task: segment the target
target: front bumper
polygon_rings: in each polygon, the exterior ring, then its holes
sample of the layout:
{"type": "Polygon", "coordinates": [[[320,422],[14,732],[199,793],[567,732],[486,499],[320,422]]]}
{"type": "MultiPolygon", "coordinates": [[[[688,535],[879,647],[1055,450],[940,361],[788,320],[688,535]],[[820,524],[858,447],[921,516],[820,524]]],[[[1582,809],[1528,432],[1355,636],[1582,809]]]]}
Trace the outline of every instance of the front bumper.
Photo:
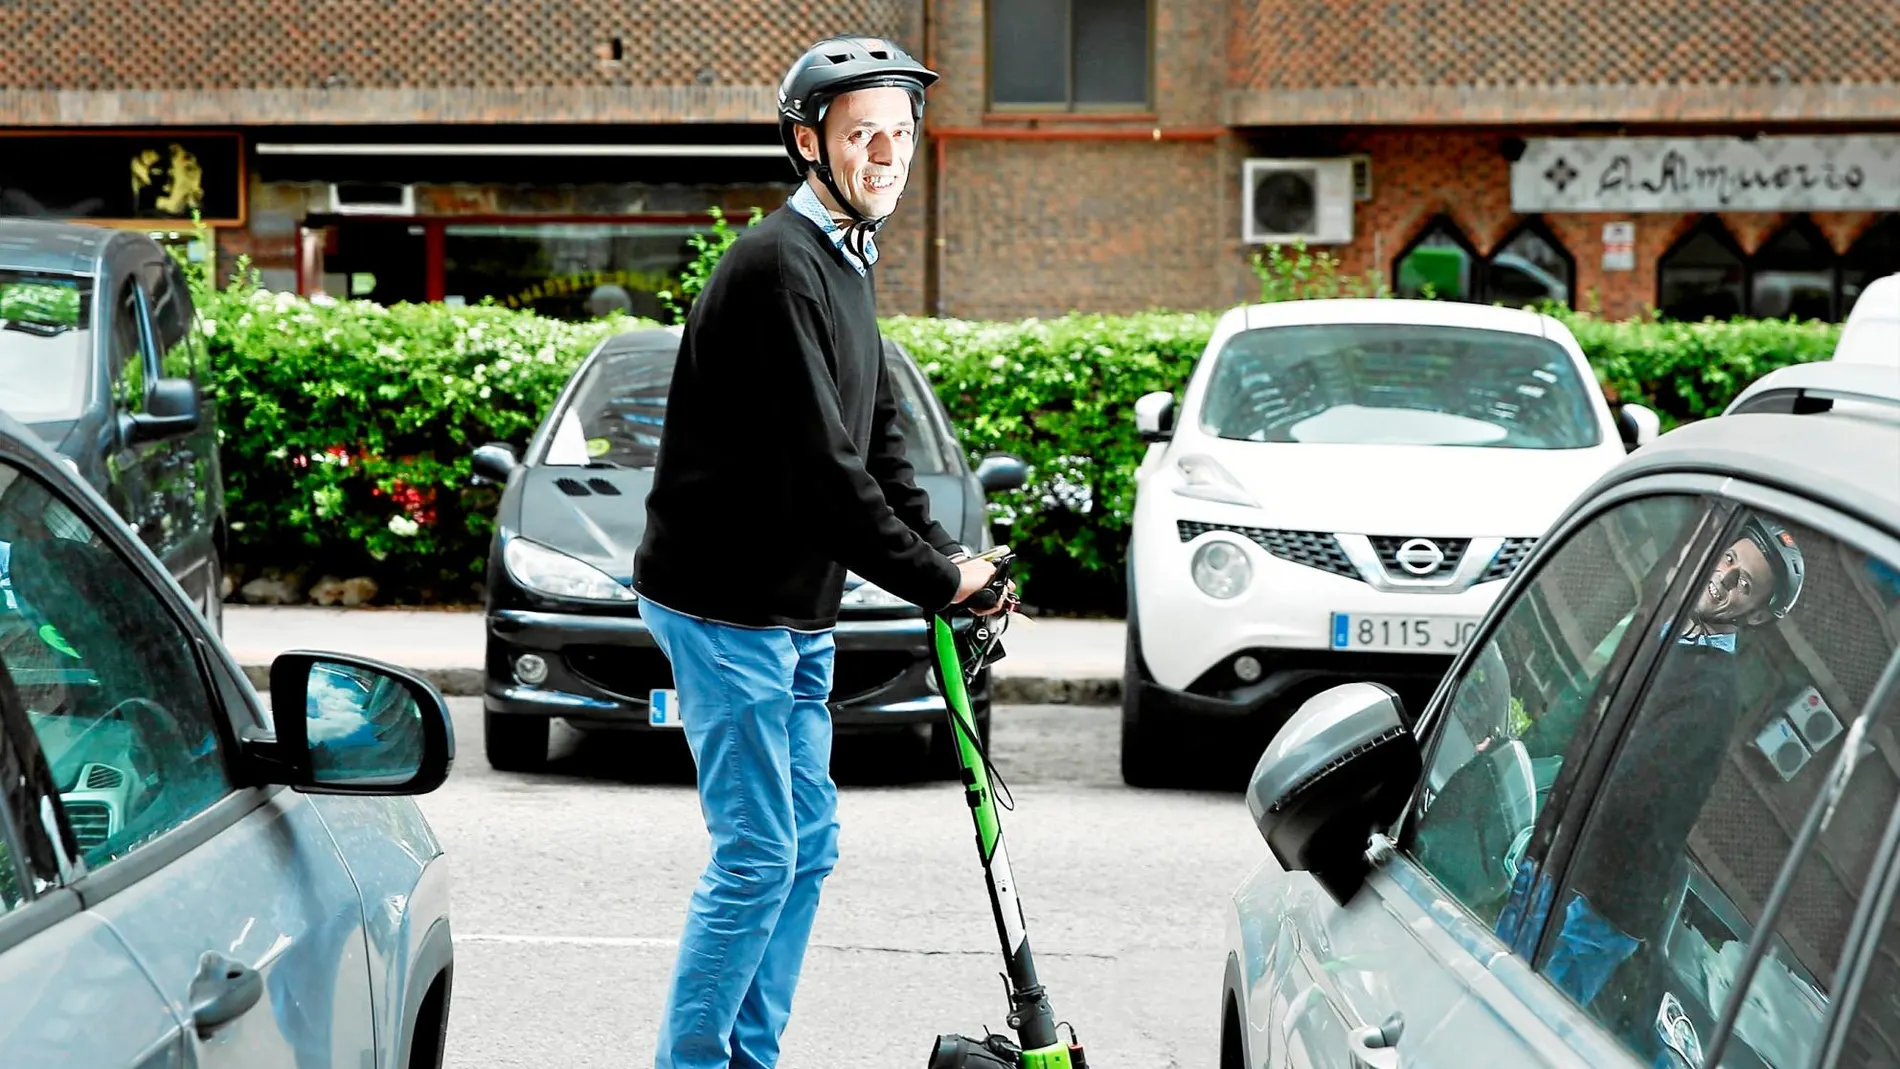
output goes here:
{"type": "MultiPolygon", "coordinates": [[[[492,714],[550,716],[592,726],[654,731],[647,723],[650,692],[674,687],[670,665],[643,620],[635,616],[600,616],[508,609],[488,614],[484,706],[492,714]],[[520,682],[514,671],[515,658],[532,651],[548,663],[548,678],[534,686],[520,682]]],[[[928,618],[915,616],[871,619],[841,618],[834,632],[836,649],[831,710],[834,723],[841,732],[930,724],[945,719],[946,705],[935,684],[928,618]]],[[[975,706],[988,700],[988,672],[981,673],[969,695],[975,706]]]]}
{"type": "Polygon", "coordinates": [[[1353,652],[1313,649],[1251,647],[1239,651],[1254,657],[1261,665],[1260,677],[1247,683],[1234,674],[1232,657],[1209,668],[1184,689],[1161,685],[1142,672],[1133,680],[1144,715],[1151,710],[1163,718],[1244,721],[1263,730],[1269,738],[1307,699],[1331,687],[1359,681],[1381,682],[1399,693],[1408,718],[1414,721],[1456,658],[1452,655],[1353,652]]]}

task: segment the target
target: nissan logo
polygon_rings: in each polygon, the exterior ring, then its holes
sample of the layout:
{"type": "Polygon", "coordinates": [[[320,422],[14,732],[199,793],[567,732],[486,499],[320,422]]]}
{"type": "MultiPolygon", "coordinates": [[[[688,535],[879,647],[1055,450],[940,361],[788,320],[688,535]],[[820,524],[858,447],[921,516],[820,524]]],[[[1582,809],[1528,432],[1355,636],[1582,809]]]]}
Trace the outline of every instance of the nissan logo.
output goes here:
{"type": "Polygon", "coordinates": [[[1396,552],[1395,559],[1406,571],[1417,576],[1431,575],[1441,567],[1445,560],[1445,553],[1435,542],[1422,538],[1413,538],[1403,543],[1396,552]]]}

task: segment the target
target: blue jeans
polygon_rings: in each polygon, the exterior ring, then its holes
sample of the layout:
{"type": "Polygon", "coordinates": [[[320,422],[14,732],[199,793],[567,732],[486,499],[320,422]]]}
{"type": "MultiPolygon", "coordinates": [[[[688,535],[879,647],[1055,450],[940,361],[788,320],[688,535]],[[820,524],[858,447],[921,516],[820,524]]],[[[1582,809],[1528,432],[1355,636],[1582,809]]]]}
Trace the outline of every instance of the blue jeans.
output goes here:
{"type": "Polygon", "coordinates": [[[832,727],[828,707],[835,648],[833,633],[739,627],[687,616],[643,600],[641,614],[672,665],[684,732],[696,764],[701,809],[711,838],[711,859],[692,895],[658,1043],[656,1069],[774,1069],[824,881],[837,860],[836,788],[830,774],[832,727]]]}

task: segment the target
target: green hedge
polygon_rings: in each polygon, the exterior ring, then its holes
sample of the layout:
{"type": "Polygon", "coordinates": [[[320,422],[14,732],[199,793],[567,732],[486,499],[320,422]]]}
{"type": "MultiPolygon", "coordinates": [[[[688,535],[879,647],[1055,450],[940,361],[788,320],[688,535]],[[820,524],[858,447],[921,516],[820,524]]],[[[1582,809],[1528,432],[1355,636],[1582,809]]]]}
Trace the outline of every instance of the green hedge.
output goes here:
{"type": "MultiPolygon", "coordinates": [[[[523,443],[576,364],[600,338],[638,322],[621,318],[574,325],[506,309],[314,301],[235,288],[199,294],[212,356],[210,387],[220,411],[235,573],[241,581],[265,568],[287,568],[309,582],[324,574],[372,576],[382,587],[379,602],[474,600],[491,530],[494,489],[470,487],[469,451],[487,440],[523,443]]],[[[1198,356],[1216,316],[1202,313],[1064,317],[1011,324],[891,317],[885,330],[911,351],[937,388],[974,459],[992,450],[1015,453],[1031,465],[1031,486],[997,498],[997,536],[1024,549],[1028,600],[1051,610],[1114,611],[1120,607],[1121,567],[1141,445],[1132,430],[1132,401],[1147,391],[1178,389],[1198,356]]],[[[1611,396],[1648,403],[1670,424],[1716,414],[1743,384],[1775,367],[1830,354],[1838,328],[1824,324],[1607,322],[1565,313],[1611,396]]]]}

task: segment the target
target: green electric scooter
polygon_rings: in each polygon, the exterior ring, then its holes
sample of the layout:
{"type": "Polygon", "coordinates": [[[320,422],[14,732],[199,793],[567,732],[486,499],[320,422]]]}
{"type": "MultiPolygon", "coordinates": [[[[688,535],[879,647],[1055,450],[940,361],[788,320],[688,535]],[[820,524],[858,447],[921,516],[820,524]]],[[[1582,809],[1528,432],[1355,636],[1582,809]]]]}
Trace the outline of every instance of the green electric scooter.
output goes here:
{"type": "Polygon", "coordinates": [[[1086,1069],[1088,1063],[1071,1024],[1069,1043],[1060,1042],[1057,1023],[1044,989],[1038,981],[1021,908],[1004,843],[992,783],[995,771],[978,737],[968,699],[968,689],[984,666],[1004,656],[999,639],[1017,602],[1008,585],[1009,567],[1015,556],[1006,545],[977,555],[994,563],[997,571],[987,587],[962,603],[931,617],[937,675],[955,737],[961,780],[974,819],[979,858],[982,863],[1007,970],[1004,977],[1010,1008],[1006,1019],[1017,1040],[992,1033],[979,1040],[960,1035],[938,1035],[927,1069],[1086,1069]],[[990,615],[975,615],[1000,604],[1003,611],[990,615]]]}

